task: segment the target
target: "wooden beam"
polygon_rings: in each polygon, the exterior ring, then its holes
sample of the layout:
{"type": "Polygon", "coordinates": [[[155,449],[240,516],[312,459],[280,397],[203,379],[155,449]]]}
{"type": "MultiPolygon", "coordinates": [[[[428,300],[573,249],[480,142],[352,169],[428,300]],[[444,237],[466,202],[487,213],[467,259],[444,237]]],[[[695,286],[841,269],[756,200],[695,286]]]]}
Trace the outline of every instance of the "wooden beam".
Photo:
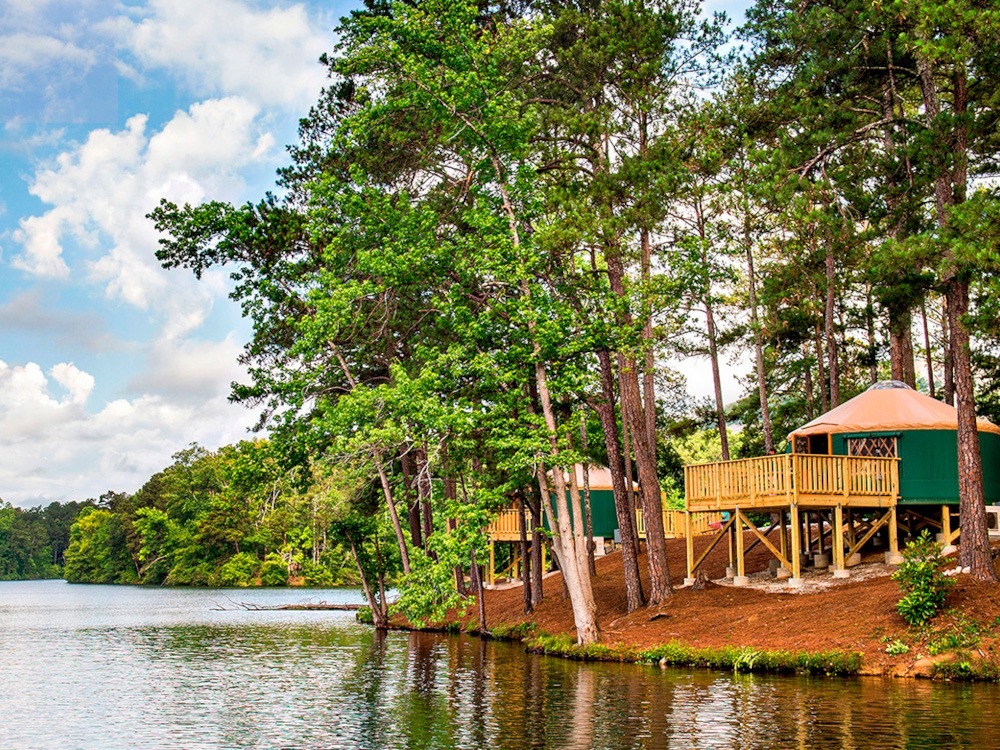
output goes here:
{"type": "Polygon", "coordinates": [[[686,547],[687,578],[693,578],[693,573],[694,551],[693,544],[692,515],[690,511],[685,511],[685,525],[686,547]]]}
{"type": "MultiPolygon", "coordinates": [[[[756,539],[745,549],[745,553],[748,554],[759,544],[761,543],[761,539],[756,539]]],[[[769,536],[773,532],[777,526],[777,523],[772,523],[767,529],[764,533],[765,536],[769,536]]],[[[745,521],[749,526],[750,524],[749,520],[745,521]]]]}
{"type": "Polygon", "coordinates": [[[844,563],[843,515],[843,511],[842,506],[837,505],[834,510],[833,539],[834,566],[836,570],[845,570],[844,563]]]}
{"type": "Polygon", "coordinates": [[[705,559],[723,538],[727,536],[732,525],[736,521],[736,516],[732,514],[729,519],[714,538],[710,544],[696,560],[691,568],[689,577],[693,577],[693,574],[705,559]]]}
{"type": "Polygon", "coordinates": [[[774,523],[763,535],[741,512],[740,514],[741,518],[748,526],[752,532],[757,538],[750,547],[747,548],[745,552],[749,552],[755,544],[761,543],[778,559],[787,570],[791,569],[790,563],[782,553],[767,539],[767,535],[776,527],[774,523]]]}
{"type": "Polygon", "coordinates": [[[737,574],[741,577],[745,576],[745,556],[743,532],[743,521],[745,518],[737,507],[734,512],[735,520],[735,536],[736,550],[737,574]]]}
{"type": "Polygon", "coordinates": [[[792,538],[791,543],[792,567],[791,570],[793,578],[797,579],[801,578],[801,542],[800,535],[801,531],[798,505],[792,504],[790,510],[790,521],[792,538]]]}
{"type": "Polygon", "coordinates": [[[877,520],[873,522],[867,532],[855,543],[848,549],[847,556],[849,557],[859,550],[868,540],[872,538],[877,531],[890,520],[893,515],[892,508],[877,520]]]}

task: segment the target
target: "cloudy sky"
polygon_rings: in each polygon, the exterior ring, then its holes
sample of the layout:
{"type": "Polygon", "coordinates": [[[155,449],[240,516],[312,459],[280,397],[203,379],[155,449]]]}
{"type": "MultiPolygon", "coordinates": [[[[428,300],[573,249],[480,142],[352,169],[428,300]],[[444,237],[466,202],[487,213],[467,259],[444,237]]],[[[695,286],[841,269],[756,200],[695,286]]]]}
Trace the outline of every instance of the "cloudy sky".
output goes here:
{"type": "MultiPolygon", "coordinates": [[[[225,273],[208,274],[198,283],[187,271],[162,271],[154,257],[157,235],[145,216],[163,197],[179,203],[212,200],[240,202],[259,197],[273,185],[274,170],[284,162],[284,145],[294,141],[297,121],[314,101],[326,77],[317,57],[332,48],[337,19],[359,4],[356,0],[123,0],[0,0],[0,499],[22,506],[98,496],[106,490],[131,492],[170,461],[170,455],[195,441],[211,449],[243,438],[255,416],[226,401],[230,382],[242,376],[236,360],[249,330],[228,298],[225,273]]],[[[741,13],[745,0],[715,0],[709,7],[741,13]]]]}

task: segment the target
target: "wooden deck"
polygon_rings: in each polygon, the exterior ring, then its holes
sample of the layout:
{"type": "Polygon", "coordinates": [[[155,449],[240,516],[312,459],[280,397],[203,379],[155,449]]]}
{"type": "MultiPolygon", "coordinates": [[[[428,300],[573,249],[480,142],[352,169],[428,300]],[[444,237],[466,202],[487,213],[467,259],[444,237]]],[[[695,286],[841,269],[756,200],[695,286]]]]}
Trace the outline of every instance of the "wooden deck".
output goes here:
{"type": "Polygon", "coordinates": [[[862,457],[804,454],[784,454],[755,458],[685,466],[685,491],[688,510],[697,512],[742,509],[775,509],[792,506],[826,508],[838,506],[848,507],[885,508],[896,505],[899,495],[899,458],[862,457]]]}

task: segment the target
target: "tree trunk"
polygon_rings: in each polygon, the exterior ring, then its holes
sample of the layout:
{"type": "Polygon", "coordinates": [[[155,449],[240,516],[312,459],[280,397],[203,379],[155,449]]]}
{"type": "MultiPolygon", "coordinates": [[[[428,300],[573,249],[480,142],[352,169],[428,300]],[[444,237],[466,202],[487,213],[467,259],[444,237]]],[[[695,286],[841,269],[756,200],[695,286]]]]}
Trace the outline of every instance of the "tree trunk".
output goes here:
{"type": "Polygon", "coordinates": [[[933,364],[932,351],[926,307],[926,303],[923,299],[921,302],[921,312],[925,350],[925,354],[929,394],[932,398],[936,398],[936,393],[933,364]]]}
{"type": "Polygon", "coordinates": [[[943,377],[943,394],[944,402],[950,405],[954,405],[955,399],[954,365],[951,331],[949,320],[947,297],[945,296],[942,300],[943,377]]]}
{"type": "MultiPolygon", "coordinates": [[[[632,518],[636,518],[636,514],[639,504],[634,492],[634,475],[632,459],[631,431],[625,405],[624,395],[621,389],[622,385],[620,378],[618,381],[621,406],[621,429],[623,444],[623,464],[626,478],[625,491],[632,518]]],[[[634,546],[638,550],[640,546],[637,523],[633,523],[631,527],[633,531],[633,540],[634,546]]],[[[623,357],[618,353],[618,372],[622,369],[623,357]]]]}
{"type": "Polygon", "coordinates": [[[638,564],[638,547],[636,540],[634,504],[626,490],[626,483],[631,487],[631,477],[627,478],[623,470],[623,458],[618,436],[618,426],[614,408],[615,400],[614,375],[609,352],[601,350],[598,354],[603,398],[592,404],[600,420],[604,434],[612,483],[622,554],[622,559],[625,581],[628,613],[645,605],[638,564]]]}
{"type": "Polygon", "coordinates": [[[834,318],[835,314],[836,288],[835,261],[832,243],[827,243],[825,255],[826,287],[825,312],[824,318],[827,354],[827,365],[830,393],[830,406],[835,407],[840,405],[840,393],[838,351],[834,318]]]}
{"type": "MultiPolygon", "coordinates": [[[[577,632],[577,642],[582,645],[597,643],[600,635],[596,612],[596,606],[590,586],[589,571],[586,566],[586,549],[577,548],[571,519],[570,502],[579,503],[579,496],[567,498],[567,489],[562,469],[555,465],[552,470],[553,490],[549,490],[544,463],[539,462],[537,477],[542,498],[554,497],[555,510],[547,501],[542,504],[554,534],[552,538],[552,551],[561,572],[564,585],[569,596],[577,632]]],[[[550,443],[554,444],[556,440],[554,419],[550,422],[549,417],[551,413],[545,403],[548,397],[547,387],[539,383],[539,394],[542,399],[550,435],[550,443]]]]}
{"type": "MultiPolygon", "coordinates": [[[[531,564],[534,574],[531,579],[532,589],[532,600],[533,606],[537,606],[544,598],[544,586],[543,577],[545,573],[543,562],[543,549],[545,542],[545,535],[540,531],[542,524],[540,492],[533,502],[527,498],[532,522],[531,564]]],[[[533,496],[538,490],[537,486],[533,486],[531,490],[533,496]]]]}
{"type": "Polygon", "coordinates": [[[585,412],[581,410],[581,423],[580,427],[581,439],[581,452],[583,459],[581,465],[583,485],[583,496],[585,512],[586,536],[586,542],[588,553],[588,563],[591,576],[596,576],[595,546],[593,530],[593,523],[589,474],[588,444],[585,412]]]}
{"type": "Polygon", "coordinates": [[[821,402],[822,413],[826,413],[830,408],[828,396],[826,369],[824,361],[822,334],[819,324],[817,323],[815,331],[815,343],[817,366],[817,372],[821,402]]]}
{"type": "Polygon", "coordinates": [[[375,454],[374,460],[390,515],[391,522],[397,539],[404,575],[409,575],[411,571],[408,549],[394,501],[391,486],[380,456],[375,454]]]}
{"type": "Polygon", "coordinates": [[[672,594],[662,515],[662,502],[656,469],[655,454],[648,444],[642,414],[637,374],[634,360],[624,358],[625,366],[619,374],[623,397],[623,413],[628,416],[639,473],[640,494],[646,531],[647,560],[650,574],[650,585],[649,604],[657,605],[672,594]]]}
{"type": "Polygon", "coordinates": [[[757,303],[755,270],[749,223],[749,207],[744,204],[744,239],[746,250],[750,315],[750,321],[754,344],[758,394],[761,410],[762,427],[765,444],[765,453],[768,454],[774,447],[773,430],[769,407],[763,347],[763,337],[759,320],[757,303]]]}
{"type": "Polygon", "coordinates": [[[433,531],[433,523],[431,502],[432,486],[430,470],[426,449],[422,447],[416,450],[417,488],[421,511],[423,542],[423,548],[433,560],[437,560],[437,555],[429,551],[428,544],[433,531]]]}
{"type": "MultiPolygon", "coordinates": [[[[949,248],[943,257],[945,290],[958,424],[957,435],[961,536],[959,558],[962,567],[969,567],[974,578],[992,583],[998,580],[992,564],[987,527],[980,447],[975,408],[974,383],[971,366],[970,335],[965,321],[969,304],[969,287],[949,248]]],[[[938,224],[942,228],[947,228],[949,207],[965,200],[967,175],[967,138],[965,120],[967,101],[965,69],[956,64],[951,76],[953,87],[953,142],[949,144],[953,153],[953,168],[950,172],[942,167],[934,182],[938,224]]],[[[924,54],[917,54],[917,67],[928,127],[934,128],[941,112],[932,63],[924,54]]]]}
{"type": "Polygon", "coordinates": [[[478,563],[475,548],[473,547],[470,552],[470,568],[471,582],[475,594],[477,598],[477,605],[479,621],[479,631],[482,636],[488,633],[485,603],[485,592],[482,577],[482,572],[478,563]]]}
{"type": "Polygon", "coordinates": [[[814,386],[812,376],[812,369],[809,362],[808,344],[803,344],[803,388],[805,395],[807,407],[807,415],[810,420],[815,417],[814,386]]]}
{"type": "Polygon", "coordinates": [[[411,541],[414,548],[423,548],[423,539],[420,515],[419,497],[414,491],[417,484],[417,472],[411,452],[407,451],[400,460],[403,477],[403,483],[407,508],[407,515],[411,541]]]}
{"type": "Polygon", "coordinates": [[[727,427],[721,381],[721,374],[717,346],[717,335],[712,305],[706,301],[704,305],[705,309],[710,361],[713,381],[716,417],[716,422],[720,437],[722,460],[730,461],[727,427]]]}
{"type": "Polygon", "coordinates": [[[969,567],[973,578],[984,581],[998,581],[992,561],[987,525],[979,436],[975,412],[974,387],[971,369],[969,333],[963,318],[968,313],[969,293],[968,283],[953,278],[946,286],[952,335],[958,418],[957,436],[961,535],[959,549],[959,563],[964,567],[969,567]]]}
{"type": "Polygon", "coordinates": [[[909,309],[893,309],[889,313],[890,355],[891,378],[905,383],[911,387],[916,388],[913,347],[912,342],[912,314],[909,309]]]}
{"type": "Polygon", "coordinates": [[[521,576],[524,613],[529,615],[533,610],[531,583],[531,559],[526,527],[527,523],[525,508],[525,502],[523,494],[519,494],[517,501],[521,565],[521,576]]]}
{"type": "Polygon", "coordinates": [[[878,365],[877,354],[878,350],[876,341],[873,302],[871,290],[871,284],[866,284],[866,303],[865,314],[868,342],[869,368],[869,378],[870,384],[875,384],[878,380],[878,365]]]}

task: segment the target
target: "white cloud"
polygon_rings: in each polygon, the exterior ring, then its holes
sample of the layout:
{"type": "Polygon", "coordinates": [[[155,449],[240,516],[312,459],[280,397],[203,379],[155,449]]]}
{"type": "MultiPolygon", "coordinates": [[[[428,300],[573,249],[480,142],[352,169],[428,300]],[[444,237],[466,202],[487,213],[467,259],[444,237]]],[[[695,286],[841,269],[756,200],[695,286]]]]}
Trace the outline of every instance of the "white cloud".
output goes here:
{"type": "Polygon", "coordinates": [[[89,68],[98,61],[95,51],[82,48],[70,41],[43,34],[29,33],[0,34],[0,89],[8,89],[19,88],[29,81],[31,73],[41,68],[54,68],[58,66],[69,66],[77,68],[89,68]]]}
{"type": "Polygon", "coordinates": [[[237,0],[214,0],[210,4],[199,0],[151,0],[146,17],[139,21],[120,19],[115,23],[127,47],[145,68],[163,68],[183,78],[195,93],[200,96],[239,95],[259,103],[302,111],[314,102],[325,79],[325,71],[318,62],[319,56],[331,47],[330,34],[318,32],[302,4],[259,10],[237,0]]]}
{"type": "MultiPolygon", "coordinates": [[[[49,370],[48,377],[36,362],[14,367],[0,361],[0,452],[5,458],[0,464],[0,498],[22,506],[98,496],[108,489],[133,492],[155,473],[170,464],[170,455],[194,441],[212,449],[244,438],[249,417],[243,408],[228,403],[223,389],[218,388],[196,403],[181,403],[157,394],[112,401],[93,414],[84,408],[94,388],[94,378],[68,362],[57,364],[49,370]],[[53,395],[53,389],[66,391],[62,396],[53,395]]],[[[230,342],[222,342],[221,349],[228,350],[230,342]]]]}
{"type": "Polygon", "coordinates": [[[198,203],[207,196],[223,200],[238,200],[246,190],[240,172],[269,158],[274,138],[259,126],[259,108],[244,99],[232,97],[198,103],[176,114],[160,131],[150,133],[146,116],[132,116],[123,130],[94,129],[84,143],[59,155],[53,164],[35,175],[29,190],[52,208],[42,215],[23,218],[13,238],[24,248],[12,261],[14,266],[35,276],[64,279],[83,269],[90,281],[102,284],[108,297],[163,317],[166,334],[171,337],[183,336],[204,323],[218,290],[197,283],[192,277],[163,270],[154,258],[158,236],[146,216],[163,197],[181,203],[198,203]],[[81,252],[86,260],[76,260],[75,252],[81,252]]]}

